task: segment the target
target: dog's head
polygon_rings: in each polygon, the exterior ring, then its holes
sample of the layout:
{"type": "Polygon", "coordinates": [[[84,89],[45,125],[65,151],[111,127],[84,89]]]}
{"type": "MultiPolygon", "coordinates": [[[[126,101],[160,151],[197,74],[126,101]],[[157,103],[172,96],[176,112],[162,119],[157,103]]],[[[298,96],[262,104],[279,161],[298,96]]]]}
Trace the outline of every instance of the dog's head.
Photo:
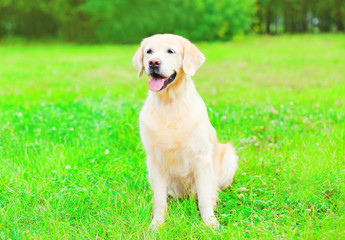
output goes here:
{"type": "Polygon", "coordinates": [[[198,48],[185,38],[171,34],[158,34],[147,38],[142,41],[132,60],[135,67],[138,71],[138,76],[142,75],[144,70],[149,77],[149,86],[152,91],[160,91],[169,87],[180,75],[185,74],[193,76],[198,68],[200,67],[205,60],[204,56],[198,49],[198,48]]]}

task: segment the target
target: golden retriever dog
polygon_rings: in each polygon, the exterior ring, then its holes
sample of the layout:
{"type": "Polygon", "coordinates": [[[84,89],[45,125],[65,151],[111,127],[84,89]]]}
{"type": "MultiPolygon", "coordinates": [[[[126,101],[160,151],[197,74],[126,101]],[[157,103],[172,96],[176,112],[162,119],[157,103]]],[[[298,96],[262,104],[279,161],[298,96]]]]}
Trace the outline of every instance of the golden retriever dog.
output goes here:
{"type": "Polygon", "coordinates": [[[133,63],[140,77],[144,71],[149,78],[148,83],[150,90],[139,117],[141,139],[147,155],[147,164],[149,179],[153,192],[153,218],[150,227],[155,228],[164,222],[165,215],[167,208],[167,194],[177,197],[191,192],[197,194],[200,213],[206,225],[215,229],[220,226],[214,214],[217,197],[217,190],[226,188],[231,184],[237,167],[238,158],[231,144],[221,144],[217,142],[216,132],[210,122],[205,104],[195,87],[192,77],[205,60],[204,56],[194,44],[182,37],[171,34],[157,34],[143,40],[133,59],[133,63]]]}

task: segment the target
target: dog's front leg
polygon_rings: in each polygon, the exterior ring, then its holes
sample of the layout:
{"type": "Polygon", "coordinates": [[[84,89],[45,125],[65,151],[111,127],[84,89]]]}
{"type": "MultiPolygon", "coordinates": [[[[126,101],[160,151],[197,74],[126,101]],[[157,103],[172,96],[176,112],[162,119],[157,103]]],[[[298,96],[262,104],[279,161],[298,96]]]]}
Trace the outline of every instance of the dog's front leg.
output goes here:
{"type": "Polygon", "coordinates": [[[150,226],[151,229],[155,229],[156,227],[164,222],[165,214],[166,209],[167,211],[167,180],[168,176],[167,175],[161,168],[151,161],[148,161],[147,166],[148,164],[149,176],[150,180],[152,189],[153,189],[153,218],[151,223],[150,226]]]}
{"type": "Polygon", "coordinates": [[[216,180],[214,171],[212,161],[203,157],[198,162],[196,169],[195,176],[195,180],[197,191],[199,206],[199,208],[202,218],[206,225],[212,228],[218,228],[219,224],[214,214],[214,208],[216,204],[217,194],[216,180]]]}

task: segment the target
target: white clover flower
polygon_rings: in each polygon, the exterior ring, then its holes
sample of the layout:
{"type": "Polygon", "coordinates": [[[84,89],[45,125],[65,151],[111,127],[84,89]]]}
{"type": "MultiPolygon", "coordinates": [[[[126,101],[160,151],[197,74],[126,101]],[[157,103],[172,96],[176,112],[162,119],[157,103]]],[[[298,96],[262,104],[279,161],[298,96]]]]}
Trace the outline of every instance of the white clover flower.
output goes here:
{"type": "Polygon", "coordinates": [[[239,191],[241,191],[246,192],[250,190],[245,187],[242,187],[237,190],[239,191]]]}

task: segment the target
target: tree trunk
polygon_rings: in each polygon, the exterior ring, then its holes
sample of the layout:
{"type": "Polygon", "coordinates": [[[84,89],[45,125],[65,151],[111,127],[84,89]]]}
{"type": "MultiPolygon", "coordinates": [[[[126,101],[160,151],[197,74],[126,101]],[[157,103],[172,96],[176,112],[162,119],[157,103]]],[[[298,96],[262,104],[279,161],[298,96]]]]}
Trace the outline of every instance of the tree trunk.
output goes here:
{"type": "Polygon", "coordinates": [[[284,19],[284,32],[291,33],[292,31],[292,26],[291,26],[292,21],[291,14],[290,16],[291,10],[290,5],[288,1],[284,1],[284,7],[283,11],[284,19]]]}
{"type": "Polygon", "coordinates": [[[342,0],[336,0],[335,5],[336,3],[335,9],[336,7],[336,20],[337,30],[341,32],[345,31],[344,30],[343,16],[342,9],[342,0]]]}
{"type": "Polygon", "coordinates": [[[266,34],[270,34],[270,30],[271,18],[271,11],[268,6],[267,10],[266,19],[265,26],[265,30],[266,34]]]}

